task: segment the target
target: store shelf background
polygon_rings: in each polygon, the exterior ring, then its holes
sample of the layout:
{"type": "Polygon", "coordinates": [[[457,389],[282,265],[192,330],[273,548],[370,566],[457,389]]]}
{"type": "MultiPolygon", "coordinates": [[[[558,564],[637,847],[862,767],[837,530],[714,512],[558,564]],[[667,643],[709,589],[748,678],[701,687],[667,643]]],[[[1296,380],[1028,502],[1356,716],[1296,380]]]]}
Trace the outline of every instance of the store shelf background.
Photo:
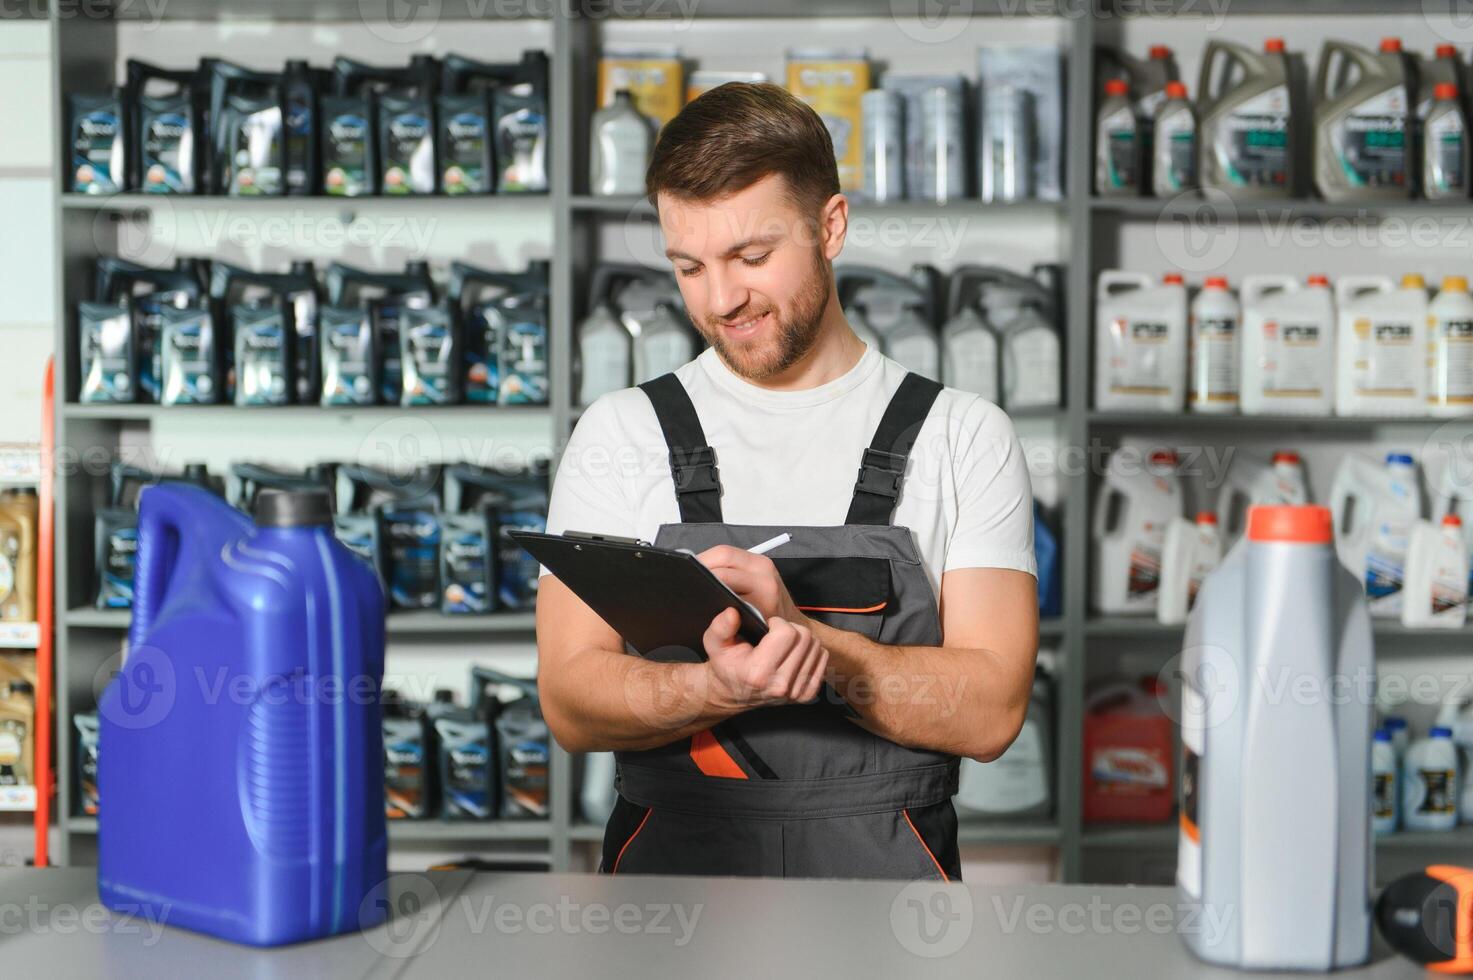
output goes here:
{"type": "MultiPolygon", "coordinates": [[[[1207,250],[1226,233],[1236,243],[1224,266],[1229,277],[1264,269],[1270,233],[1289,245],[1271,258],[1273,270],[1342,272],[1404,265],[1437,276],[1468,255],[1385,249],[1364,257],[1294,244],[1302,229],[1360,217],[1362,209],[1309,201],[1217,218],[1195,201],[1097,201],[1090,199],[1093,45],[1171,44],[1195,96],[1196,56],[1207,39],[1219,36],[1258,46],[1265,35],[1280,34],[1311,58],[1329,33],[1369,42],[1396,32],[1416,51],[1446,40],[1473,45],[1445,10],[1419,2],[1236,0],[1219,23],[1204,4],[1184,4],[1182,18],[1128,16],[1135,4],[1095,19],[1075,15],[1088,4],[1063,2],[1061,18],[996,18],[989,13],[1052,10],[1052,5],[990,2],[962,6],[979,16],[970,23],[919,21],[920,0],[822,0],[818,4],[705,0],[689,22],[610,19],[606,6],[577,10],[582,15],[471,22],[463,19],[486,6],[446,1],[439,24],[409,45],[347,0],[326,3],[180,0],[165,7],[163,23],[87,21],[59,16],[41,25],[56,75],[47,123],[60,120],[60,92],[94,86],[132,55],[165,64],[189,64],[206,52],[269,68],[289,56],[326,64],[339,52],[371,63],[400,64],[412,53],[458,51],[492,61],[538,46],[552,54],[552,193],[546,197],[353,201],[77,200],[56,194],[49,138],[38,171],[53,213],[39,240],[54,287],[44,303],[60,352],[69,350],[67,310],[90,285],[89,260],[101,251],[161,261],[178,254],[212,255],[254,267],[276,267],[297,256],[393,269],[419,249],[437,265],[454,256],[491,267],[520,267],[528,258],[551,257],[553,402],[546,410],[415,412],[202,412],[69,406],[59,415],[59,445],[154,453],[170,466],[202,457],[216,470],[232,459],[256,457],[303,463],[367,451],[487,460],[499,452],[555,454],[577,413],[570,399],[572,325],[584,314],[586,274],[598,259],[664,263],[648,205],[583,197],[599,46],[610,40],[671,40],[703,68],[762,68],[780,82],[783,46],[853,45],[867,48],[878,69],[959,71],[973,78],[978,44],[1012,40],[1053,41],[1063,49],[1068,67],[1068,198],[1062,202],[993,206],[974,201],[857,206],[845,260],[904,268],[914,261],[998,263],[1016,268],[1047,259],[1069,261],[1065,411],[1016,420],[1040,491],[1059,505],[1064,529],[1065,617],[1044,627],[1042,645],[1059,652],[1057,819],[1023,826],[964,824],[967,853],[1049,874],[1056,846],[1060,873],[1068,880],[1154,880],[1169,875],[1175,858],[1172,828],[1083,828],[1079,813],[1081,712],[1086,680],[1119,669],[1158,669],[1171,657],[1171,630],[1091,616],[1087,607],[1089,522],[1094,480],[1056,467],[1059,447],[1167,437],[1203,445],[1271,448],[1287,438],[1332,453],[1426,437],[1436,428],[1423,423],[1111,417],[1089,411],[1093,276],[1114,264],[1150,270],[1178,267],[1197,277],[1186,235],[1208,228],[1207,250]],[[367,245],[343,241],[367,228],[367,245]],[[267,233],[287,227],[288,246],[267,233]]],[[[77,476],[59,484],[60,665],[61,803],[69,805],[70,710],[90,705],[95,672],[116,649],[124,618],[87,609],[91,599],[90,478],[77,476]]],[[[530,670],[536,657],[526,616],[474,633],[418,615],[390,621],[390,673],[462,688],[473,661],[530,670]]],[[[553,819],[529,841],[507,839],[528,831],[497,824],[470,841],[435,822],[394,828],[395,861],[532,846],[558,867],[587,867],[600,831],[576,820],[571,759],[554,751],[553,819]]],[[[1468,201],[1447,209],[1411,202],[1368,208],[1366,220],[1473,219],[1468,201]]],[[[89,863],[96,824],[62,809],[61,860],[89,863]]],[[[1410,840],[1382,846],[1413,857],[1433,857],[1467,835],[1426,844],[1410,840]]],[[[1417,635],[1408,657],[1441,656],[1441,640],[1417,635]]],[[[529,3],[517,9],[548,14],[558,5],[529,3]]],[[[673,5],[651,3],[647,13],[667,16],[673,5]]]]}

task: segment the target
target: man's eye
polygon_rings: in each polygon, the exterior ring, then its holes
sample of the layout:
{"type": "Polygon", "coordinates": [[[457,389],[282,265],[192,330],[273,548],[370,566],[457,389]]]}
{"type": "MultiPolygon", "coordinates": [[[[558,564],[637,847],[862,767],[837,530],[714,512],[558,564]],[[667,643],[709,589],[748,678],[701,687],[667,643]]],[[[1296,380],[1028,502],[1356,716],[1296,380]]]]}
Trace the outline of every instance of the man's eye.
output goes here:
{"type": "Polygon", "coordinates": [[[679,274],[684,277],[691,277],[697,275],[700,271],[702,267],[696,266],[697,267],[681,268],[678,269],[679,274]]]}
{"type": "Polygon", "coordinates": [[[758,267],[764,264],[770,258],[771,252],[761,254],[760,256],[750,257],[745,256],[741,257],[741,261],[748,267],[758,267]]]}

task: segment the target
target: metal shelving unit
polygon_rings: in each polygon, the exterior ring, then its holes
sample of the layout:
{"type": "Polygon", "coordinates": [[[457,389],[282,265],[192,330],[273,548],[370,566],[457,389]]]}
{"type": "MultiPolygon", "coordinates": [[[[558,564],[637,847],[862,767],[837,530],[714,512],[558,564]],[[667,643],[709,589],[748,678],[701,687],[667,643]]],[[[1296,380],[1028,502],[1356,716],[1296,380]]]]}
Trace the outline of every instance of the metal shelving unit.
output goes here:
{"type": "MultiPolygon", "coordinates": [[[[126,436],[188,416],[241,427],[266,418],[353,434],[404,416],[496,427],[503,419],[541,426],[558,449],[580,413],[571,403],[573,326],[585,312],[587,275],[604,250],[603,235],[623,221],[649,225],[655,213],[643,199],[587,196],[588,123],[594,109],[598,53],[607,34],[641,16],[653,24],[689,16],[685,37],[710,27],[712,17],[746,25],[757,19],[787,20],[935,17],[927,0],[706,0],[690,9],[657,0],[610,5],[606,0],[545,0],[517,6],[445,0],[425,51],[457,51],[456,24],[514,7],[526,17],[550,19],[551,193],[538,198],[282,199],[159,198],[135,194],[86,199],[58,194],[55,203],[58,372],[63,400],[75,396],[76,353],[69,312],[89,280],[89,259],[107,246],[107,229],[165,214],[269,215],[295,208],[323,220],[424,213],[439,218],[484,216],[489,237],[501,215],[532,215],[547,222],[552,250],[550,332],[551,405],[524,409],[456,408],[414,411],[386,407],[338,412],[302,407],[275,410],[59,405],[57,444],[74,449],[116,449],[126,436]]],[[[1334,205],[1311,200],[1238,207],[1211,199],[1102,200],[1091,197],[1095,48],[1139,10],[1123,0],[1059,0],[1055,3],[980,0],[964,6],[971,17],[1046,16],[1055,26],[1067,65],[1066,198],[1058,202],[854,205],[855,217],[954,218],[975,222],[1051,223],[1061,229],[1060,257],[1067,262],[1064,409],[1016,417],[1050,427],[1063,446],[1083,447],[1137,433],[1193,433],[1210,440],[1291,432],[1350,440],[1387,426],[1429,432],[1441,422],[1418,419],[1258,418],[1103,413],[1090,409],[1093,276],[1110,257],[1113,237],[1132,225],[1209,211],[1229,222],[1264,213],[1312,220],[1396,213],[1473,215],[1473,204],[1334,205]]],[[[1083,704],[1090,663],[1124,641],[1169,645],[1176,629],[1091,616],[1088,603],[1091,476],[1065,480],[1060,495],[1064,616],[1041,625],[1042,640],[1059,651],[1056,679],[1056,806],[1054,818],[1005,824],[962,822],[962,843],[979,847],[1057,847],[1064,880],[1081,880],[1090,854],[1141,851],[1167,855],[1175,843],[1175,826],[1084,827],[1081,810],[1083,704]]],[[[95,836],[96,819],[71,816],[69,716],[90,699],[93,670],[114,652],[127,615],[91,610],[92,478],[78,473],[58,480],[58,638],[59,818],[65,831],[59,861],[68,862],[68,846],[95,836]]],[[[602,828],[577,819],[573,759],[554,745],[551,774],[552,818],[545,823],[396,823],[390,830],[395,846],[487,847],[500,842],[544,843],[553,869],[568,869],[602,838],[602,828]]],[[[118,21],[71,17],[53,3],[50,14],[57,75],[51,96],[54,119],[62,119],[62,92],[107,84],[126,53],[118,45],[118,21]]],[[[174,0],[161,14],[170,21],[207,25],[226,19],[363,25],[367,7],[356,0],[174,0]]],[[[427,644],[533,638],[531,614],[465,619],[418,614],[389,618],[389,639],[427,644]]],[[[1233,0],[1228,19],[1383,13],[1451,15],[1453,1],[1373,0],[1233,0]]],[[[1382,848],[1468,846],[1468,832],[1449,835],[1405,835],[1382,842],[1382,848]]],[[[1423,633],[1387,625],[1377,635],[1419,641],[1423,633]]],[[[1201,17],[1205,4],[1181,0],[1174,13],[1201,17]]],[[[891,59],[892,69],[920,68],[928,63],[919,53],[912,65],[891,59]]]]}

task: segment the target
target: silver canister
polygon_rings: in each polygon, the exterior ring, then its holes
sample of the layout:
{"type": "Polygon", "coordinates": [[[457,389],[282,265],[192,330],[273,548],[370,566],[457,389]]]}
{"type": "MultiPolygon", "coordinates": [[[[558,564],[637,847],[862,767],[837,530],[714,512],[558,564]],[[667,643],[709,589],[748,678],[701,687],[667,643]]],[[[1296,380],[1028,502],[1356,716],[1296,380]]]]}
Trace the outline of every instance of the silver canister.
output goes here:
{"type": "Polygon", "coordinates": [[[965,192],[963,107],[959,101],[948,88],[938,86],[922,92],[919,99],[922,155],[918,194],[921,199],[941,203],[964,196],[965,192]]]}
{"type": "Polygon", "coordinates": [[[898,200],[904,198],[904,101],[900,93],[872,88],[861,95],[861,110],[864,154],[863,167],[863,196],[866,201],[880,203],[898,200]]]}
{"type": "Polygon", "coordinates": [[[981,143],[978,163],[981,200],[1000,202],[1024,200],[1033,197],[1034,152],[1033,147],[1033,104],[1030,92],[1009,85],[990,87],[982,94],[981,143]]]}

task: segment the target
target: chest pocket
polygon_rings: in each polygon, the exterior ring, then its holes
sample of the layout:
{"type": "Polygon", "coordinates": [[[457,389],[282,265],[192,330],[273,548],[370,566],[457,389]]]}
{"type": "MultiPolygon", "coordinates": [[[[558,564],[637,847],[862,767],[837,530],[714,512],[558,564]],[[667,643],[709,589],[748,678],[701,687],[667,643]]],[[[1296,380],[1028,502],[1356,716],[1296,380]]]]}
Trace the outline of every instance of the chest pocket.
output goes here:
{"type": "Polygon", "coordinates": [[[874,557],[800,558],[771,555],[772,559],[796,606],[807,615],[830,626],[859,633],[876,640],[894,599],[889,559],[874,557]]]}

